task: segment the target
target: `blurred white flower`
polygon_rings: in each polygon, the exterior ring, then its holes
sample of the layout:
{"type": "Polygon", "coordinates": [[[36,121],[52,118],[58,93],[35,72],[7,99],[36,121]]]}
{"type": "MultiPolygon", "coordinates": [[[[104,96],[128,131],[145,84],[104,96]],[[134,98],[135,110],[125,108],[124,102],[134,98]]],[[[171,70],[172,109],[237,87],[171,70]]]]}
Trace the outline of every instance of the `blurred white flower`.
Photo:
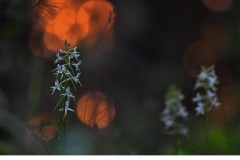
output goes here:
{"type": "Polygon", "coordinates": [[[79,78],[80,74],[79,72],[76,76],[76,77],[73,78],[73,79],[76,83],[80,83],[79,78]]]}
{"type": "Polygon", "coordinates": [[[61,91],[61,86],[58,81],[57,79],[55,82],[55,86],[51,86],[51,87],[53,90],[52,95],[54,93],[56,89],[60,91],[61,91]]]}
{"type": "Polygon", "coordinates": [[[75,98],[75,95],[74,97],[70,91],[70,89],[71,88],[67,87],[66,92],[63,94],[59,94],[62,96],[66,96],[69,101],[70,99],[71,98],[75,98]]]}
{"type": "Polygon", "coordinates": [[[210,99],[216,96],[216,93],[213,92],[209,90],[207,90],[207,97],[210,99]]]}
{"type": "Polygon", "coordinates": [[[205,113],[204,104],[201,102],[196,103],[198,104],[196,108],[195,109],[197,113],[197,115],[201,114],[204,115],[205,113]]]}
{"type": "Polygon", "coordinates": [[[77,49],[77,48],[76,46],[73,50],[73,53],[72,51],[70,57],[69,55],[69,60],[73,58],[74,58],[78,61],[77,57],[79,57],[81,55],[76,53],[80,53],[76,51],[77,49]]]}
{"type": "Polygon", "coordinates": [[[57,76],[55,77],[58,77],[58,74],[62,74],[62,68],[58,63],[57,65],[56,72],[53,74],[57,76]]]}
{"type": "Polygon", "coordinates": [[[209,80],[209,88],[210,88],[214,91],[218,90],[217,89],[215,86],[217,83],[218,85],[217,76],[210,76],[208,80],[209,80]]]}
{"type": "Polygon", "coordinates": [[[162,120],[167,128],[168,128],[172,126],[173,126],[174,123],[172,117],[170,116],[164,116],[163,115],[162,120]]]}
{"type": "Polygon", "coordinates": [[[201,101],[201,95],[198,93],[197,92],[196,97],[192,97],[194,98],[192,99],[194,103],[195,102],[201,101]]]}
{"type": "Polygon", "coordinates": [[[178,115],[183,118],[187,118],[188,114],[188,111],[187,113],[184,106],[183,106],[181,107],[180,107],[178,111],[178,115]]]}
{"type": "Polygon", "coordinates": [[[61,60],[62,60],[62,57],[60,55],[61,52],[62,53],[60,49],[60,52],[59,51],[56,55],[57,58],[54,63],[56,63],[61,60]]]}
{"type": "Polygon", "coordinates": [[[217,97],[214,97],[211,102],[212,105],[216,107],[220,106],[220,103],[218,102],[217,97]]]}
{"type": "Polygon", "coordinates": [[[180,89],[179,89],[175,86],[171,86],[168,90],[165,96],[165,107],[161,114],[161,121],[163,122],[168,133],[175,134],[177,133],[185,135],[187,134],[187,128],[182,125],[182,124],[178,122],[178,118],[180,117],[181,118],[186,119],[188,115],[188,113],[186,110],[185,106],[183,106],[181,101],[184,99],[184,95],[182,94],[180,89]],[[184,133],[183,131],[184,129],[184,133]]]}
{"type": "Polygon", "coordinates": [[[201,80],[206,80],[208,78],[208,74],[205,72],[201,72],[198,77],[198,78],[201,82],[201,80]]]}
{"type": "Polygon", "coordinates": [[[74,64],[71,65],[75,66],[77,72],[78,69],[79,71],[79,65],[83,62],[79,61],[78,63],[74,64]]]}
{"type": "Polygon", "coordinates": [[[188,135],[188,133],[189,129],[185,127],[181,127],[180,133],[186,136],[188,135]]]}
{"type": "Polygon", "coordinates": [[[219,81],[217,80],[217,76],[214,69],[214,67],[213,65],[209,67],[208,68],[204,67],[201,68],[201,71],[197,78],[196,83],[194,89],[199,89],[203,90],[203,93],[199,94],[201,93],[197,92],[196,97],[193,97],[192,101],[196,103],[197,103],[197,107],[195,109],[197,115],[203,115],[207,112],[210,111],[213,106],[217,108],[220,104],[217,99],[217,95],[216,93],[217,89],[215,85],[219,84],[219,81]]]}

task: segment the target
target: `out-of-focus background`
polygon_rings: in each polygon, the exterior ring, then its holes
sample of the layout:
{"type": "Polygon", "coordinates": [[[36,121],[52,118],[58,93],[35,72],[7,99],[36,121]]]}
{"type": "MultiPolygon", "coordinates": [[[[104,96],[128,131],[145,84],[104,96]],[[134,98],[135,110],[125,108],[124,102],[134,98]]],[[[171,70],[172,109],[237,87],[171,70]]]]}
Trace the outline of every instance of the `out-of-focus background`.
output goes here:
{"type": "Polygon", "coordinates": [[[239,117],[240,61],[240,2],[236,0],[164,0],[160,1],[146,0],[113,0],[109,1],[99,0],[0,0],[0,123],[0,154],[20,155],[25,154],[40,154],[113,155],[156,155],[173,154],[174,147],[174,137],[164,133],[164,127],[160,119],[160,114],[164,107],[164,96],[169,86],[173,84],[181,88],[185,96],[183,103],[190,114],[188,118],[184,123],[189,129],[189,135],[181,137],[180,149],[179,153],[189,155],[218,154],[240,154],[240,121],[239,117]],[[60,99],[58,94],[51,95],[50,87],[54,84],[55,78],[51,71],[56,67],[54,63],[55,55],[60,48],[64,49],[63,43],[67,38],[72,47],[78,46],[82,63],[80,66],[81,72],[80,80],[83,86],[74,91],[76,98],[76,104],[72,103],[71,107],[77,112],[69,112],[66,123],[65,150],[61,144],[50,142],[55,133],[57,127],[47,123],[43,125],[43,119],[53,119],[53,109],[60,99]],[[214,64],[220,82],[217,94],[222,105],[217,109],[213,108],[209,114],[209,139],[207,153],[205,149],[205,120],[203,116],[196,116],[195,105],[191,99],[196,93],[193,88],[201,66],[209,66],[214,64]],[[102,108],[104,112],[100,115],[91,113],[102,108]]]}

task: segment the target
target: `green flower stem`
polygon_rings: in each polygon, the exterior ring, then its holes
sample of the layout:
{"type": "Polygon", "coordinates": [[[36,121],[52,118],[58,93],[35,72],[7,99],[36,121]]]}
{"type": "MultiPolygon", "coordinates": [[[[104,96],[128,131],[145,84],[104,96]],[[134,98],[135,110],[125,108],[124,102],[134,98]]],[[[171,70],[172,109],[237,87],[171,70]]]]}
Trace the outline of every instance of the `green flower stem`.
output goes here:
{"type": "MultiPolygon", "coordinates": [[[[63,152],[65,152],[65,136],[66,128],[65,117],[65,113],[64,116],[62,120],[63,122],[63,130],[64,128],[63,133],[63,152]]],[[[63,109],[65,109],[65,106],[67,97],[64,98],[63,109]]],[[[66,82],[64,82],[64,94],[66,91],[66,82]]],[[[64,80],[66,77],[66,75],[64,75],[64,80]]]]}
{"type": "MultiPolygon", "coordinates": [[[[65,142],[66,136],[65,138],[66,132],[66,128],[65,113],[63,117],[62,119],[63,129],[63,152],[65,152],[65,142]]],[[[65,106],[66,108],[65,104],[66,106],[67,97],[64,98],[63,107],[63,111],[65,112],[65,106]]],[[[66,93],[67,83],[67,81],[64,81],[64,93],[66,93]]],[[[65,73],[63,76],[64,80],[67,78],[65,73]]],[[[65,46],[68,52],[68,47],[66,44],[65,46]]],[[[66,66],[66,70],[68,70],[68,66],[66,66]]]]}
{"type": "Polygon", "coordinates": [[[75,103],[75,98],[70,91],[70,87],[69,83],[71,82],[72,86],[76,89],[76,87],[74,83],[80,83],[79,79],[80,73],[79,65],[81,64],[81,60],[80,62],[77,57],[81,56],[79,55],[77,51],[77,47],[73,48],[70,48],[70,44],[65,39],[64,43],[66,51],[61,49],[60,49],[58,53],[56,53],[56,59],[54,63],[57,64],[57,68],[53,70],[53,75],[56,75],[55,85],[50,87],[52,90],[52,94],[57,90],[61,91],[62,92],[60,95],[61,97],[59,101],[55,107],[54,106],[54,111],[56,110],[61,111],[64,113],[60,115],[59,114],[58,125],[58,134],[57,138],[62,137],[63,139],[63,153],[64,151],[65,146],[65,142],[66,136],[65,138],[66,128],[66,120],[67,112],[70,111],[74,112],[74,110],[69,107],[71,98],[75,103]],[[75,70],[76,67],[76,72],[78,72],[75,76],[75,72],[72,67],[73,65],[75,70]],[[60,137],[59,134],[60,132],[64,132],[63,133],[60,137]],[[60,77],[57,76],[59,75],[60,77]]]}
{"type": "Polygon", "coordinates": [[[205,151],[206,149],[205,154],[209,153],[208,152],[208,136],[209,128],[208,115],[209,115],[207,110],[206,112],[205,110],[205,151]]]}
{"type": "Polygon", "coordinates": [[[63,135],[63,154],[65,151],[65,142],[66,136],[65,138],[66,128],[66,123],[64,118],[63,123],[63,128],[64,126],[63,130],[64,128],[63,135]]]}
{"type": "Polygon", "coordinates": [[[177,155],[179,155],[179,148],[180,142],[179,135],[177,132],[175,135],[174,148],[176,156],[177,155]]]}

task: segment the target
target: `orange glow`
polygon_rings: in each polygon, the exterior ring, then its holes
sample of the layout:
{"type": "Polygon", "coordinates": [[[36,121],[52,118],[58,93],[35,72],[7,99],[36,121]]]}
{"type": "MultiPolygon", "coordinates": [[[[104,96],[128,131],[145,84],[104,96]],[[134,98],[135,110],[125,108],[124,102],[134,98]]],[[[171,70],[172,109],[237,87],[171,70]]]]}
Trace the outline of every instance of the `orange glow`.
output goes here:
{"type": "MultiPolygon", "coordinates": [[[[52,32],[45,32],[43,38],[45,46],[50,50],[54,52],[54,55],[60,48],[63,49],[65,48],[63,43],[64,41],[64,40],[59,38],[57,35],[52,32]]],[[[76,36],[78,32],[77,29],[79,28],[75,25],[76,26],[72,26],[71,31],[70,29],[68,33],[66,33],[66,38],[69,42],[72,45],[70,46],[75,46],[77,43],[77,37],[73,35],[75,34],[76,36]]]]}
{"type": "Polygon", "coordinates": [[[109,124],[113,119],[115,115],[115,108],[113,104],[106,95],[100,92],[89,92],[82,96],[77,105],[77,113],[78,117],[81,121],[83,123],[92,127],[96,125],[99,129],[102,129],[108,126],[109,124]]]}
{"type": "Polygon", "coordinates": [[[215,63],[216,59],[216,57],[215,53],[213,49],[209,44],[202,41],[197,41],[199,42],[196,42],[187,47],[187,48],[185,51],[183,60],[184,66],[186,70],[191,76],[196,77],[199,73],[201,69],[201,66],[209,66],[215,63]]]}
{"type": "Polygon", "coordinates": [[[50,32],[45,32],[44,34],[43,41],[44,39],[44,44],[49,50],[54,51],[54,53],[58,51],[60,47],[61,48],[65,48],[64,47],[63,41],[62,41],[54,34],[50,32]]]}
{"type": "Polygon", "coordinates": [[[98,51],[102,52],[102,50],[106,51],[112,43],[113,33],[112,27],[115,21],[115,13],[113,5],[110,2],[103,0],[73,1],[73,0],[68,1],[66,0],[47,0],[38,5],[36,4],[40,1],[36,0],[37,1],[32,1],[33,5],[33,9],[39,16],[39,21],[41,25],[40,29],[34,29],[33,28],[31,36],[29,39],[29,46],[33,53],[39,56],[40,55],[46,58],[51,58],[60,48],[64,49],[63,41],[67,39],[72,46],[77,46],[80,42],[83,47],[101,46],[101,48],[97,48],[98,51]],[[38,38],[38,41],[32,41],[32,37],[38,38]],[[42,33],[38,31],[42,29],[42,33]]]}
{"type": "Polygon", "coordinates": [[[202,1],[206,7],[213,11],[218,12],[222,12],[230,10],[232,8],[233,2],[232,0],[202,0],[202,1]]]}
{"type": "Polygon", "coordinates": [[[69,39],[68,40],[72,46],[76,45],[76,44],[78,40],[78,33],[79,33],[78,29],[75,24],[75,11],[71,9],[65,9],[60,12],[59,12],[54,20],[48,21],[48,22],[45,29],[44,38],[44,43],[48,49],[53,50],[51,51],[57,52],[59,48],[63,47],[63,42],[65,39],[69,39]]]}
{"type": "Polygon", "coordinates": [[[67,34],[71,28],[75,23],[75,11],[71,9],[65,9],[59,12],[54,20],[49,22],[48,23],[45,30],[47,32],[51,32],[57,36],[62,40],[64,40],[66,38],[67,34]]]}
{"type": "Polygon", "coordinates": [[[97,41],[103,35],[109,34],[108,31],[110,31],[115,21],[115,14],[113,5],[109,2],[104,0],[91,0],[84,3],[79,10],[77,18],[78,23],[83,30],[83,33],[86,33],[88,30],[88,34],[85,36],[84,41],[85,45],[88,46],[94,45],[97,41]],[[89,23],[87,25],[86,21],[87,22],[89,23]]]}
{"type": "Polygon", "coordinates": [[[33,116],[28,122],[27,137],[28,140],[34,142],[35,140],[34,136],[35,137],[44,141],[47,142],[55,136],[57,132],[57,128],[58,128],[56,123],[52,123],[54,122],[54,119],[51,117],[47,115],[35,115],[37,116],[33,116]]]}
{"type": "Polygon", "coordinates": [[[83,39],[87,34],[89,29],[89,16],[87,12],[86,12],[84,8],[81,7],[78,12],[77,15],[77,23],[79,26],[79,30],[80,28],[81,34],[79,35],[79,39],[83,39]]]}
{"type": "Polygon", "coordinates": [[[40,2],[40,0],[32,0],[32,2],[33,12],[37,15],[38,15],[41,20],[48,21],[48,20],[53,18],[57,12],[58,13],[63,7],[63,2],[66,0],[45,0],[40,2]]]}

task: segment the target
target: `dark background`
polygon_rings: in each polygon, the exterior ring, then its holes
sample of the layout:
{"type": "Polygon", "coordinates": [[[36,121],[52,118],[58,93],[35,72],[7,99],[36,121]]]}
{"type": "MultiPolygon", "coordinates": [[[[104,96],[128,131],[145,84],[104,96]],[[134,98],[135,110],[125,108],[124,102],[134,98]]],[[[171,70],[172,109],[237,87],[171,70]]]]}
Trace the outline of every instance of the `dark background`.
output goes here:
{"type": "Polygon", "coordinates": [[[163,125],[160,120],[160,114],[164,106],[164,95],[168,87],[173,84],[181,88],[186,97],[183,102],[190,114],[188,121],[184,123],[189,127],[189,137],[182,137],[181,154],[240,154],[238,137],[239,129],[238,107],[239,81],[239,19],[239,1],[234,1],[230,10],[217,12],[206,7],[201,0],[181,0],[183,1],[171,0],[153,1],[141,0],[109,1],[114,5],[116,12],[116,20],[113,28],[115,36],[110,50],[106,50],[104,54],[93,55],[89,54],[92,50],[88,48],[80,49],[83,63],[80,67],[82,72],[80,79],[83,85],[76,93],[77,101],[86,91],[100,91],[106,94],[115,104],[116,114],[113,121],[107,128],[100,130],[96,128],[91,128],[81,123],[75,114],[70,113],[66,138],[66,151],[61,153],[58,149],[44,152],[37,150],[31,150],[24,144],[25,129],[27,122],[32,115],[47,112],[51,112],[58,99],[57,95],[51,96],[50,86],[54,83],[54,76],[50,73],[55,67],[53,60],[34,55],[28,45],[30,31],[36,21],[36,16],[32,11],[31,1],[11,0],[0,0],[0,110],[0,154],[7,154],[128,154],[172,154],[173,136],[164,134],[163,125]],[[203,149],[204,133],[204,117],[195,115],[194,106],[191,100],[195,93],[193,89],[195,82],[195,78],[200,69],[201,65],[210,65],[214,63],[221,82],[219,92],[220,100],[224,99],[225,109],[210,115],[211,128],[210,133],[209,151],[205,153],[203,149]],[[187,48],[192,44],[199,41],[206,43],[214,49],[215,61],[208,57],[208,50],[200,45],[193,51],[187,48]],[[211,28],[207,35],[202,37],[202,32],[206,26],[211,28]],[[199,58],[192,58],[195,53],[199,53],[199,58]],[[201,58],[201,54],[206,56],[201,58]]]}

